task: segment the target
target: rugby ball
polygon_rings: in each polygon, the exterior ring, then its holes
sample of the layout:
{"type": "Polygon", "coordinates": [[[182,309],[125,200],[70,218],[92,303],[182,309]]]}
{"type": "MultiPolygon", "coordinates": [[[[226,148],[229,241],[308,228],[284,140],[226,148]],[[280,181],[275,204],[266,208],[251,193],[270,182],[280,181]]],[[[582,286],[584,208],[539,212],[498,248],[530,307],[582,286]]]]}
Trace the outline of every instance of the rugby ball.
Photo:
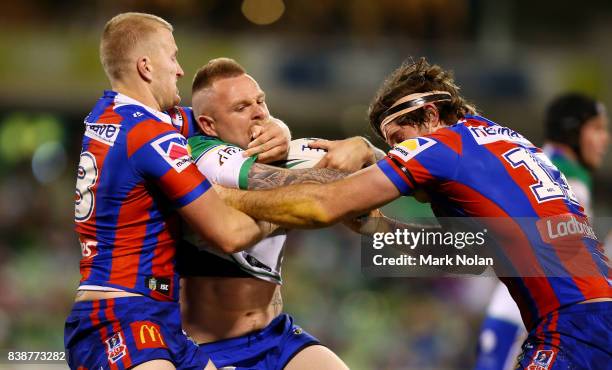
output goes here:
{"type": "Polygon", "coordinates": [[[314,167],[325,155],[327,151],[323,149],[310,148],[309,143],[319,139],[315,138],[301,138],[290,141],[288,156],[286,161],[282,161],[278,164],[279,166],[291,169],[302,169],[314,167]]]}

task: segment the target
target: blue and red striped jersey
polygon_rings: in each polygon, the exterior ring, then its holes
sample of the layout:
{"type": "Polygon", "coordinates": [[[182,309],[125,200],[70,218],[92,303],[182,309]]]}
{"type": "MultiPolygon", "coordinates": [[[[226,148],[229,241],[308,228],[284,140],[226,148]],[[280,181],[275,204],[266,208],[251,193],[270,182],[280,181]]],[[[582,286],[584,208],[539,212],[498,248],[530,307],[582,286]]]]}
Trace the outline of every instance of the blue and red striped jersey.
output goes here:
{"type": "Polygon", "coordinates": [[[210,184],[193,163],[185,135],[193,134],[194,127],[189,108],[175,108],[169,114],[157,111],[131,98],[113,91],[106,91],[86,118],[76,185],[75,222],[82,250],[80,289],[107,287],[142,294],[158,300],[178,300],[178,276],[175,272],[175,248],[181,237],[180,219],[175,210],[195,200],[210,188],[210,184]]]}
{"type": "Polygon", "coordinates": [[[438,217],[480,217],[493,233],[494,245],[491,252],[496,258],[494,269],[517,303],[527,328],[531,328],[540,318],[561,307],[594,298],[611,297],[610,270],[601,245],[592,232],[588,220],[562,174],[538,148],[517,132],[478,116],[469,116],[451,126],[440,129],[429,135],[408,140],[394,147],[378,165],[403,195],[412,195],[417,190],[425,192],[430,200],[432,209],[438,217]],[[568,225],[579,231],[571,235],[560,235],[559,230],[569,230],[568,225]]]}

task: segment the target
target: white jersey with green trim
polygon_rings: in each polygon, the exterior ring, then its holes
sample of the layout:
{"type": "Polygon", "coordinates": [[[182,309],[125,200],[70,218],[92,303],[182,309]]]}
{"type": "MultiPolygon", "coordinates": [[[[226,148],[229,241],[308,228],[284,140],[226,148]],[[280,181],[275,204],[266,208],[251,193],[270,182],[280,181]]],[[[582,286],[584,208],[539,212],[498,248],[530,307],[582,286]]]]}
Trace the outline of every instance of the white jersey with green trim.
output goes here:
{"type": "MultiPolygon", "coordinates": [[[[247,189],[248,185],[248,174],[252,166],[256,162],[256,157],[243,157],[244,150],[239,147],[214,137],[200,135],[188,139],[192,155],[199,169],[211,182],[228,187],[234,188],[247,189]]],[[[192,232],[187,239],[200,248],[236,264],[243,270],[254,277],[277,284],[282,284],[281,270],[283,257],[283,252],[286,241],[286,230],[280,229],[269,236],[246,250],[231,254],[224,254],[209,246],[192,232]]]]}

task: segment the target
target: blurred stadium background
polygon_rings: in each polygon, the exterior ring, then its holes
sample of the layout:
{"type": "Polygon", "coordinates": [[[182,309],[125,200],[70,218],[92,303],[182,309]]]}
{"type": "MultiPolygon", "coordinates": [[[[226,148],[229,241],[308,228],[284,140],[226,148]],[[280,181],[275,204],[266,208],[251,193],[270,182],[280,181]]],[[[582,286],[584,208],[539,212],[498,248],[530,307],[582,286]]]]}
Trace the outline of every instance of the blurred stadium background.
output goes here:
{"type": "MultiPolygon", "coordinates": [[[[382,79],[408,57],[427,56],[431,61],[453,70],[463,92],[488,118],[519,130],[536,143],[542,143],[542,108],[553,95],[569,89],[591,93],[612,108],[612,3],[608,1],[446,0],[326,0],[306,1],[258,0],[216,0],[92,1],[42,0],[38,1],[4,2],[0,14],[0,279],[0,349],[31,350],[61,350],[63,346],[63,322],[70,309],[78,278],[79,245],[73,232],[73,190],[84,117],[107,84],[98,60],[98,39],[105,21],[121,11],[150,11],[174,23],[180,61],[187,75],[180,83],[184,103],[189,105],[190,79],[197,68],[213,57],[230,56],[242,63],[266,91],[271,112],[289,124],[295,137],[341,138],[353,135],[372,136],[366,125],[366,107],[382,79]]],[[[360,274],[359,238],[339,227],[318,231],[292,233],[284,270],[286,310],[296,316],[298,322],[337,352],[354,369],[469,369],[473,363],[479,323],[493,283],[489,278],[449,279],[369,279],[360,274]]],[[[612,163],[609,153],[604,166],[595,179],[595,211],[598,216],[611,216],[612,163]]],[[[391,206],[389,212],[405,217],[428,214],[428,207],[404,200],[391,206]]],[[[13,369],[17,365],[0,358],[0,368],[13,369]]]]}

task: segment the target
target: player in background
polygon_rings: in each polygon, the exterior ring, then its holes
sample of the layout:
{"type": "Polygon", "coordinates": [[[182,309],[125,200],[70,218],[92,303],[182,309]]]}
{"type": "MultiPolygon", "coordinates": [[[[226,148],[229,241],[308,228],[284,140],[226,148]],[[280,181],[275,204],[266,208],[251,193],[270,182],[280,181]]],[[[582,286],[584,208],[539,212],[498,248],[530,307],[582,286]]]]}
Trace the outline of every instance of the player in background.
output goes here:
{"type": "MultiPolygon", "coordinates": [[[[603,104],[586,95],[577,93],[566,93],[555,98],[547,107],[544,121],[545,125],[545,142],[542,150],[565,176],[568,183],[589,217],[593,217],[591,206],[592,173],[600,167],[609,143],[608,122],[606,110],[603,104]]],[[[506,287],[500,283],[495,289],[480,331],[476,370],[505,370],[514,368],[521,344],[527,335],[518,309],[506,287]]]]}
{"type": "Polygon", "coordinates": [[[581,207],[560,173],[539,149],[517,132],[476,115],[475,109],[462,98],[450,74],[423,59],[399,67],[384,83],[370,106],[370,124],[393,148],[385,159],[344,179],[326,184],[295,185],[263,191],[220,190],[226,202],[258,219],[268,220],[286,227],[314,228],[332,224],[345,218],[359,216],[400,196],[424,191],[436,216],[496,218],[500,221],[486,223],[496,244],[490,250],[498,256],[495,269],[517,303],[529,335],[524,344],[519,367],[525,369],[600,368],[607,365],[612,355],[612,316],[612,290],[608,281],[609,267],[598,240],[588,232],[590,227],[581,207]],[[520,217],[546,224],[563,225],[571,221],[582,225],[575,233],[561,239],[522,222],[520,217]]]}
{"type": "Polygon", "coordinates": [[[190,130],[186,123],[179,132],[166,112],[180,102],[176,81],[184,74],[177,60],[177,49],[170,24],[157,16],[140,13],[122,13],[113,18],[105,25],[100,44],[100,58],[112,89],[105,92],[85,119],[85,129],[77,176],[75,210],[75,224],[82,250],[80,269],[82,275],[74,305],[65,325],[65,344],[71,369],[192,369],[216,369],[207,356],[182,332],[178,301],[179,287],[175,264],[175,249],[181,239],[180,214],[208,244],[226,252],[233,252],[246,248],[260,240],[275,228],[263,222],[258,223],[246,215],[227,206],[220,200],[208,181],[197,169],[190,156],[185,136],[190,130]]]}
{"type": "MultiPolygon", "coordinates": [[[[281,270],[287,230],[278,230],[273,234],[249,249],[230,255],[224,255],[204,245],[178,250],[178,268],[182,277],[181,304],[185,329],[220,368],[231,367],[255,369],[348,369],[341,359],[312,336],[295,324],[292,317],[283,312],[281,270]]],[[[292,170],[258,163],[257,156],[249,156],[245,151],[250,142],[249,130],[271,118],[265,99],[265,94],[254,79],[236,61],[226,58],[219,58],[210,61],[197,72],[194,78],[192,92],[193,110],[202,134],[189,139],[193,157],[200,171],[214,183],[233,188],[248,189],[269,189],[295,183],[325,183],[344,177],[344,173],[326,169],[308,169],[292,170]]],[[[352,156],[349,166],[360,168],[376,160],[367,142],[359,138],[346,139],[341,149],[331,152],[334,159],[342,158],[348,150],[352,156]]]]}

